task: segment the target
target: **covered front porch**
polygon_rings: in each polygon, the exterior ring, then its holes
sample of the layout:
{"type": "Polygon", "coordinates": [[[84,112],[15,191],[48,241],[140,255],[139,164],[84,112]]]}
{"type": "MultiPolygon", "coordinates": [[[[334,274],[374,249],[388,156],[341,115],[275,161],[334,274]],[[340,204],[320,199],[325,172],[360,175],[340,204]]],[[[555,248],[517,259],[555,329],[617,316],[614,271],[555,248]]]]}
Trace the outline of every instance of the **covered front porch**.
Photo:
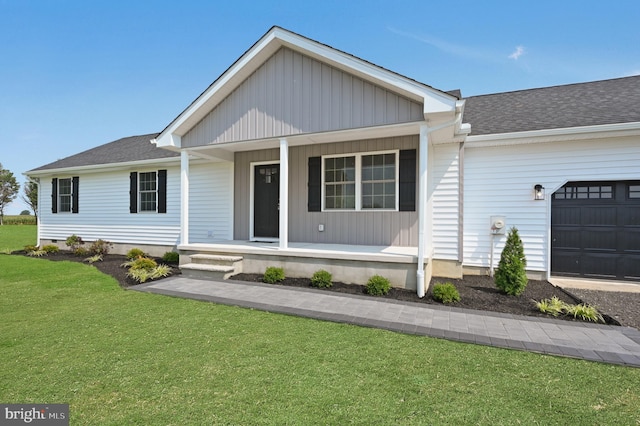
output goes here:
{"type": "MultiPolygon", "coordinates": [[[[377,274],[384,276],[390,280],[393,286],[417,290],[418,247],[380,246],[306,243],[291,242],[284,248],[278,243],[233,240],[207,244],[201,243],[182,244],[178,246],[181,255],[180,262],[183,273],[203,276],[216,261],[236,260],[233,274],[242,272],[261,274],[270,266],[283,267],[286,277],[311,277],[316,270],[323,269],[329,271],[335,281],[357,284],[365,284],[370,277],[377,274]]],[[[431,262],[424,258],[423,273],[428,283],[431,277],[431,262]]]]}

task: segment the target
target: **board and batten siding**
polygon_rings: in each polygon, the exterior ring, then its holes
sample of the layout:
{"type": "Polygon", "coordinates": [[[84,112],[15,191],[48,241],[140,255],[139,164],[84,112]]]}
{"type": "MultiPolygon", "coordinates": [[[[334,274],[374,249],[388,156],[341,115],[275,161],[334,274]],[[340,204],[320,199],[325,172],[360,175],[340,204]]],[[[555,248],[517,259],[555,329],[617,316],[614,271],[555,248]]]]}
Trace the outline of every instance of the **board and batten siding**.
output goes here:
{"type": "MultiPolygon", "coordinates": [[[[636,138],[615,138],[563,142],[541,143],[486,147],[473,147],[473,143],[468,143],[465,148],[464,185],[464,264],[468,266],[489,267],[491,250],[490,215],[506,215],[506,228],[516,227],[523,242],[527,261],[527,269],[534,271],[546,271],[549,265],[550,209],[552,194],[568,181],[640,180],[640,152],[638,148],[640,141],[636,138]],[[545,201],[533,200],[533,187],[537,183],[545,187],[545,201]]],[[[494,266],[497,266],[506,238],[506,234],[495,238],[494,266]]]]}
{"type": "MultiPolygon", "coordinates": [[[[326,155],[372,152],[389,150],[418,149],[418,135],[338,143],[310,145],[289,148],[289,241],[297,242],[370,245],[417,246],[417,213],[395,211],[309,212],[307,207],[308,199],[307,183],[308,179],[308,158],[326,155]],[[318,231],[318,224],[324,224],[324,232],[318,231]]],[[[252,162],[279,161],[279,149],[236,153],[235,160],[235,220],[234,239],[248,239],[250,231],[250,175],[252,162]]]]}
{"type": "Polygon", "coordinates": [[[195,126],[182,137],[182,147],[193,147],[219,143],[277,137],[307,133],[330,131],[424,120],[422,104],[409,99],[287,48],[281,48],[195,126]]]}
{"type": "Polygon", "coordinates": [[[137,169],[83,174],[77,173],[72,176],[79,176],[79,212],[75,214],[71,213],[51,213],[51,177],[66,178],[72,175],[43,176],[40,180],[39,218],[41,239],[64,241],[74,233],[87,241],[102,239],[113,243],[175,246],[178,242],[180,233],[180,168],[163,166],[155,168],[148,167],[137,169]],[[167,169],[167,213],[130,213],[129,206],[130,172],[155,171],[159,169],[167,169]]]}
{"type": "Polygon", "coordinates": [[[189,171],[190,178],[189,189],[189,242],[198,243],[213,243],[217,241],[233,239],[233,178],[234,164],[230,162],[191,164],[189,171]]]}

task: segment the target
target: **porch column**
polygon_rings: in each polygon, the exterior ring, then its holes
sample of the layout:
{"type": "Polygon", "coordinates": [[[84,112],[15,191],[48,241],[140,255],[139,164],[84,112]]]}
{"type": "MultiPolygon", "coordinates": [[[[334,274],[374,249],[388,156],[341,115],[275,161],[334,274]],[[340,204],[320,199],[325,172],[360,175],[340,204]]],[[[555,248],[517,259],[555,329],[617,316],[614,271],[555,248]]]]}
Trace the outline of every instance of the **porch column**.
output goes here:
{"type": "Polygon", "coordinates": [[[428,134],[428,126],[425,124],[420,125],[419,148],[418,194],[417,210],[418,214],[418,262],[416,275],[417,279],[417,294],[420,298],[424,297],[425,293],[424,260],[426,250],[425,231],[427,224],[428,200],[428,172],[427,168],[428,162],[428,147],[429,143],[428,134]]]}
{"type": "Polygon", "coordinates": [[[181,192],[180,215],[180,243],[184,245],[189,243],[189,153],[185,150],[181,150],[181,192]]]}
{"type": "Polygon", "coordinates": [[[288,249],[288,179],[288,143],[286,138],[280,138],[280,166],[279,201],[279,249],[288,249]]]}

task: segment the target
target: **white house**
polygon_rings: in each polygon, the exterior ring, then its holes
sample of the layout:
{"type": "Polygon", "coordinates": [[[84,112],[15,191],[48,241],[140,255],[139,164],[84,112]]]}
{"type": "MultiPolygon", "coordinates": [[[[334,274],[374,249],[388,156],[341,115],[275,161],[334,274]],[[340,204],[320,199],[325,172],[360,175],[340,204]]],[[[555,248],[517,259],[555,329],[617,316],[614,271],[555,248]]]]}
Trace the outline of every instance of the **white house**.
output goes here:
{"type": "Polygon", "coordinates": [[[389,277],[395,286],[413,288],[422,296],[432,276],[460,277],[464,274],[484,274],[497,264],[508,227],[517,227],[524,243],[530,276],[547,279],[551,274],[632,280],[640,278],[640,88],[640,76],[603,81],[462,98],[458,92],[444,92],[276,26],[248,50],[159,134],[124,138],[27,172],[39,181],[39,242],[62,242],[72,233],[89,240],[101,238],[114,242],[120,251],[136,246],[155,253],[179,249],[184,273],[199,274],[215,269],[263,273],[266,266],[284,266],[287,276],[308,276],[322,267],[344,282],[363,282],[376,272],[389,277]],[[216,262],[228,263],[228,269],[211,266],[216,262]]]}

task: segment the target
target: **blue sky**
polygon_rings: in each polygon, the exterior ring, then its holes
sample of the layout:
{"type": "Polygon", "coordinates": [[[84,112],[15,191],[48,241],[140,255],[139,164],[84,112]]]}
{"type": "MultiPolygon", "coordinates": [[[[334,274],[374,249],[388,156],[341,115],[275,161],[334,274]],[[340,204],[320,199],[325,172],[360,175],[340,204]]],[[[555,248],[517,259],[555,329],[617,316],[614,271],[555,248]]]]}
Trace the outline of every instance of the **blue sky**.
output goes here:
{"type": "MultiPolygon", "coordinates": [[[[570,1],[390,1],[237,1],[35,0],[0,0],[0,163],[15,174],[22,184],[25,171],[122,137],[159,132],[273,25],[286,28],[442,90],[461,89],[466,96],[605,79],[640,74],[640,32],[636,23],[640,15],[639,0],[600,2],[570,1]]],[[[27,207],[18,199],[6,209],[5,214],[17,214],[27,207]]]]}

